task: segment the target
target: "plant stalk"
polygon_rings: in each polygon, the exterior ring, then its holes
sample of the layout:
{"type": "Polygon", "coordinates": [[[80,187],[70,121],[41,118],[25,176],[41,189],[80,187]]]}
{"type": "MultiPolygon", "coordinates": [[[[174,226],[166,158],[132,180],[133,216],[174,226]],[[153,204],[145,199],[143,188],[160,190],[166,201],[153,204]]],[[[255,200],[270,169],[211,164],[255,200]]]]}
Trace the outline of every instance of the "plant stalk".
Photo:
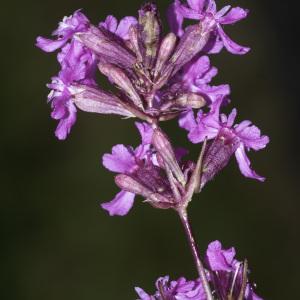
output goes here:
{"type": "Polygon", "coordinates": [[[185,234],[187,238],[194,260],[197,270],[206,294],[207,300],[213,300],[213,298],[210,286],[208,281],[207,278],[204,267],[200,259],[198,252],[198,248],[192,232],[191,226],[189,222],[188,216],[186,208],[182,208],[177,210],[178,213],[181,221],[184,228],[185,234]]]}

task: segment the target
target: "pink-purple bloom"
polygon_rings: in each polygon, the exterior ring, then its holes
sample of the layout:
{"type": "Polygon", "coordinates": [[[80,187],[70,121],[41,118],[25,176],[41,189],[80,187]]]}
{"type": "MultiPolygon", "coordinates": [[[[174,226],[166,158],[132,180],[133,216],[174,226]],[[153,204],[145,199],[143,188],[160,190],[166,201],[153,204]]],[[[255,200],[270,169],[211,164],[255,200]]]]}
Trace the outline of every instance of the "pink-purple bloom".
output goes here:
{"type": "Polygon", "coordinates": [[[53,33],[54,39],[38,37],[35,45],[46,52],[58,51],[57,58],[61,69],[47,86],[51,91],[48,98],[52,108],[51,117],[59,121],[55,134],[60,141],[66,139],[76,121],[77,109],[91,113],[120,115],[126,118],[137,118],[144,121],[135,123],[141,137],[141,144],[136,148],[119,144],[112,148],[112,152],[103,155],[103,164],[109,171],[116,173],[115,182],[120,189],[112,201],[100,204],[110,215],[124,216],[130,211],[137,195],[142,196],[144,201],[156,208],[165,209],[172,208],[177,212],[183,224],[200,277],[195,280],[187,280],[183,277],[173,281],[167,276],[159,278],[156,282],[156,292],[152,295],[137,287],[136,291],[141,300],[234,300],[262,300],[254,292],[248,278],[248,263],[236,261],[234,248],[224,249],[219,241],[210,243],[205,256],[205,267],[202,265],[188,220],[187,207],[194,194],[199,193],[202,187],[227,165],[234,153],[243,176],[264,181],[264,177],[258,175],[252,169],[246,152],[252,149],[256,151],[265,148],[269,141],[268,137],[261,134],[260,130],[248,120],[234,125],[237,113],[235,108],[228,116],[220,112],[222,106],[229,103],[230,86],[226,84],[215,86],[210,83],[219,71],[211,65],[208,54],[217,53],[224,47],[233,54],[246,54],[251,49],[239,45],[230,39],[223,30],[224,25],[233,24],[247,17],[248,11],[239,7],[231,8],[230,4],[217,12],[215,0],[188,0],[184,2],[175,0],[168,10],[168,18],[172,31],[164,35],[161,21],[156,5],[150,2],[144,4],[138,12],[138,18],[128,16],[118,21],[114,16],[110,15],[95,27],[79,9],[70,17],[65,17],[53,33]],[[197,162],[181,160],[189,152],[183,148],[174,148],[167,134],[162,130],[160,122],[169,120],[179,117],[179,125],[188,131],[188,139],[194,143],[203,143],[197,162]],[[112,85],[118,88],[117,92],[108,92],[101,89],[96,82],[96,73],[98,71],[107,78],[112,85]],[[195,24],[184,27],[185,19],[196,20],[195,24]],[[194,110],[199,110],[195,117],[194,110]],[[201,110],[207,104],[207,109],[201,110]]]}
{"type": "Polygon", "coordinates": [[[197,94],[203,96],[207,103],[211,103],[221,96],[226,97],[230,94],[230,88],[228,84],[224,84],[217,86],[213,86],[209,85],[211,81],[218,73],[218,71],[216,67],[211,66],[210,61],[208,56],[196,56],[192,61],[185,65],[181,71],[177,74],[175,85],[179,85],[177,84],[180,83],[180,89],[185,90],[188,92],[197,94]]]}
{"type": "MultiPolygon", "coordinates": [[[[120,174],[124,174],[137,177],[141,180],[140,176],[151,176],[151,171],[155,170],[152,160],[153,153],[150,150],[153,132],[152,127],[145,123],[135,123],[140,133],[143,142],[135,149],[129,146],[122,145],[120,144],[113,147],[111,154],[104,154],[103,159],[103,165],[110,171],[120,174]]],[[[127,214],[134,204],[135,193],[125,190],[121,190],[112,201],[102,204],[101,207],[108,211],[111,216],[117,215],[122,216],[127,214]]]]}
{"type": "MultiPolygon", "coordinates": [[[[247,156],[246,151],[252,149],[256,151],[265,148],[269,141],[269,138],[261,133],[258,127],[257,127],[247,120],[235,125],[234,124],[238,110],[233,109],[229,116],[220,113],[220,108],[224,100],[221,96],[211,105],[210,112],[205,113],[200,109],[195,119],[194,113],[191,109],[182,115],[179,121],[180,126],[188,131],[188,137],[191,142],[196,143],[204,142],[205,138],[215,140],[207,151],[207,156],[210,156],[210,152],[214,152],[214,156],[217,157],[216,148],[221,145],[221,150],[227,146],[227,155],[221,158],[225,164],[222,168],[226,165],[231,155],[235,153],[236,158],[241,172],[245,177],[256,179],[263,182],[265,178],[255,173],[251,168],[249,159],[247,156]]],[[[205,165],[204,167],[204,179],[205,177],[205,165]]],[[[216,174],[211,174],[212,178],[216,174]]],[[[219,149],[217,153],[221,153],[219,149]]]]}
{"type": "Polygon", "coordinates": [[[252,285],[248,282],[248,269],[247,262],[241,262],[235,259],[236,252],[234,248],[232,247],[228,249],[223,249],[222,245],[219,241],[215,241],[210,243],[206,252],[206,258],[205,258],[210,275],[211,282],[215,289],[216,295],[221,299],[227,299],[229,293],[232,297],[232,299],[238,299],[242,289],[244,289],[244,300],[263,300],[254,293],[252,285]],[[244,287],[242,286],[244,281],[244,287]]]}
{"type": "Polygon", "coordinates": [[[223,25],[233,24],[247,17],[248,11],[239,7],[232,7],[228,5],[218,11],[216,5],[215,0],[187,0],[187,4],[182,4],[180,0],[175,0],[169,9],[168,14],[169,23],[173,31],[179,36],[183,35],[184,31],[183,26],[184,19],[198,20],[207,26],[207,30],[211,32],[211,36],[207,46],[207,52],[212,53],[216,53],[220,52],[223,46],[230,52],[234,54],[239,54],[239,55],[247,53],[250,49],[247,47],[241,46],[230,39],[223,29],[223,25]]]}
{"type": "Polygon", "coordinates": [[[80,42],[74,40],[66,44],[58,55],[58,60],[61,66],[61,70],[57,76],[52,78],[52,82],[46,86],[51,89],[48,99],[51,104],[53,110],[51,115],[54,119],[59,120],[59,123],[55,133],[58,139],[64,140],[70,132],[70,131],[76,120],[76,114],[77,110],[75,105],[72,100],[72,95],[70,91],[70,86],[75,83],[81,84],[85,84],[89,86],[95,86],[95,81],[94,79],[96,67],[96,59],[92,52],[85,48],[80,42]]]}
{"type": "MultiPolygon", "coordinates": [[[[263,300],[255,294],[253,288],[248,279],[248,268],[246,273],[242,271],[247,267],[245,262],[241,262],[235,259],[236,252],[234,248],[224,249],[219,241],[214,241],[209,244],[206,252],[207,276],[212,287],[213,294],[219,298],[216,299],[240,299],[239,296],[242,291],[244,300],[263,300]]],[[[200,279],[192,280],[187,280],[182,277],[177,280],[171,281],[168,276],[158,278],[155,285],[157,291],[152,295],[149,294],[142,289],[138,287],[135,288],[140,300],[205,300],[207,299],[200,279]]]]}
{"type": "Polygon", "coordinates": [[[143,142],[136,148],[119,144],[112,148],[112,153],[103,155],[103,165],[110,171],[118,174],[115,178],[115,182],[122,189],[112,201],[104,203],[101,206],[112,216],[116,215],[123,216],[127,214],[133,205],[135,195],[140,195],[154,207],[163,209],[172,208],[176,208],[180,200],[179,193],[184,194],[185,192],[184,185],[194,168],[194,164],[191,162],[186,165],[181,164],[181,159],[186,153],[186,149],[180,148],[173,150],[168,140],[166,140],[160,131],[158,132],[146,123],[138,123],[137,121],[136,125],[140,133],[143,142]]]}
{"type": "Polygon", "coordinates": [[[189,281],[182,277],[177,280],[170,281],[169,276],[165,276],[158,279],[155,285],[157,290],[154,295],[150,295],[142,289],[138,287],[135,288],[140,300],[206,300],[206,297],[200,279],[193,281],[194,280],[189,281]]]}
{"type": "Polygon", "coordinates": [[[60,48],[66,44],[68,40],[72,39],[76,32],[81,32],[86,31],[89,27],[90,23],[88,19],[84,14],[77,10],[74,14],[68,17],[64,17],[62,21],[60,22],[58,28],[51,35],[58,37],[53,40],[38,36],[37,40],[36,45],[40,48],[46,52],[52,52],[60,48]]]}

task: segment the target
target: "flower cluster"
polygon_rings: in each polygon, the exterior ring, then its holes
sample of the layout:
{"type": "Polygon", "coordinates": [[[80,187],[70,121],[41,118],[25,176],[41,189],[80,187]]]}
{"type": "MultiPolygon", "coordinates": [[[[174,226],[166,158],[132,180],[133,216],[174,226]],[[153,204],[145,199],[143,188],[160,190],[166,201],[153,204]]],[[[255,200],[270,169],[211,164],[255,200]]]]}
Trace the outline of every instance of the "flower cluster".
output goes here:
{"type": "MultiPolygon", "coordinates": [[[[241,262],[235,259],[235,250],[233,247],[229,249],[223,249],[221,244],[218,240],[210,243],[206,252],[205,261],[207,265],[207,276],[216,288],[214,292],[217,299],[225,300],[230,299],[261,300],[263,299],[255,294],[251,285],[248,281],[247,276],[249,271],[248,268],[247,261],[241,262]]],[[[141,300],[205,300],[207,299],[200,279],[188,281],[182,277],[175,281],[169,281],[169,276],[159,278],[156,282],[156,287],[157,291],[152,295],[150,295],[140,288],[135,289],[140,299],[141,300]]]]}
{"type": "Polygon", "coordinates": [[[103,156],[103,165],[112,172],[116,173],[115,182],[121,191],[112,200],[101,205],[111,215],[125,216],[132,207],[137,194],[154,207],[164,209],[172,208],[178,213],[182,220],[197,262],[200,279],[195,281],[187,281],[183,278],[169,283],[166,277],[158,280],[157,285],[158,292],[153,296],[148,295],[140,289],[137,290],[142,300],[151,299],[211,299],[210,285],[218,299],[257,299],[247,281],[247,264],[234,261],[234,250],[223,250],[218,242],[211,243],[207,251],[207,271],[202,269],[186,218],[186,209],[194,194],[198,192],[226,166],[234,154],[242,175],[264,182],[264,177],[260,176],[252,168],[246,152],[252,149],[256,151],[265,148],[269,141],[268,137],[261,134],[260,130],[249,121],[244,121],[234,125],[237,113],[235,108],[228,116],[220,112],[222,108],[230,103],[230,88],[228,84],[214,85],[210,83],[218,72],[217,67],[211,66],[209,55],[218,53],[224,48],[232,54],[239,55],[245,54],[251,49],[239,45],[226,34],[223,27],[228,24],[233,24],[245,18],[249,12],[239,7],[226,6],[217,11],[215,0],[175,0],[168,9],[167,16],[171,31],[163,36],[162,24],[156,5],[152,3],[145,3],[138,12],[138,17],[128,16],[119,21],[111,15],[97,25],[93,25],[81,11],[77,11],[69,17],[65,17],[53,33],[54,39],[38,37],[36,45],[47,53],[58,50],[57,59],[61,67],[60,71],[47,86],[51,90],[48,99],[52,107],[51,117],[59,121],[55,134],[60,141],[66,139],[76,121],[77,110],[101,114],[113,114],[128,118],[137,118],[136,126],[141,136],[141,144],[135,148],[119,144],[113,147],[112,152],[103,156]],[[193,143],[203,143],[197,161],[184,160],[184,156],[188,151],[183,148],[176,148],[172,145],[171,140],[161,128],[161,122],[177,118],[180,127],[188,131],[188,139],[193,143]],[[97,84],[96,77],[98,71],[107,78],[112,87],[110,91],[105,91],[97,84]],[[191,25],[185,26],[186,19],[195,21],[191,25]]]}

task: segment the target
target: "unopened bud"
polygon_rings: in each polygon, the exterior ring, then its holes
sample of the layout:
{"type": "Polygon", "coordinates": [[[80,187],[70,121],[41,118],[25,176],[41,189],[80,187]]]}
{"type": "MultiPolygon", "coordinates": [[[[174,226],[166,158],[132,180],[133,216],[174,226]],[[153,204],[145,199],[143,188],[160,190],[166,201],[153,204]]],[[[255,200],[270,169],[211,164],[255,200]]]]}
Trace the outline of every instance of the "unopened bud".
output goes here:
{"type": "Polygon", "coordinates": [[[195,93],[189,93],[181,95],[175,100],[175,104],[180,106],[183,107],[190,107],[194,109],[199,109],[203,107],[206,103],[205,99],[201,96],[195,93]]]}
{"type": "Polygon", "coordinates": [[[138,30],[137,26],[133,25],[132,25],[129,30],[129,41],[130,47],[136,55],[137,57],[138,62],[142,62],[143,60],[143,59],[139,43],[138,30]]]}
{"type": "Polygon", "coordinates": [[[114,39],[112,35],[103,28],[98,28],[92,25],[89,30],[85,32],[75,33],[74,37],[81,42],[88,48],[95,52],[97,54],[101,56],[101,58],[106,60],[113,64],[119,65],[125,68],[131,68],[136,61],[136,59],[129,50],[126,49],[125,44],[123,45],[114,39]]]}
{"type": "Polygon", "coordinates": [[[113,95],[103,91],[99,89],[94,88],[84,85],[73,85],[68,88],[71,93],[73,98],[73,101],[78,108],[84,111],[89,112],[93,112],[103,114],[115,114],[124,116],[129,117],[135,117],[135,115],[128,110],[123,106],[118,98],[113,95]]]}
{"type": "Polygon", "coordinates": [[[169,140],[165,134],[158,128],[156,128],[153,133],[152,142],[154,146],[161,156],[166,164],[168,165],[171,171],[177,179],[182,185],[185,185],[185,182],[184,175],[178,163],[172,146],[169,140]]]}
{"type": "Polygon", "coordinates": [[[100,72],[106,76],[115,84],[126,93],[136,106],[142,109],[143,109],[143,106],[142,101],[139,95],[136,91],[130,80],[124,72],[119,68],[113,65],[109,64],[105,64],[99,63],[98,65],[100,72]]]}
{"type": "Polygon", "coordinates": [[[168,59],[171,55],[175,47],[177,39],[176,35],[173,33],[169,33],[163,40],[161,43],[161,44],[157,58],[157,60],[154,73],[154,77],[157,77],[160,72],[168,59]]]}
{"type": "Polygon", "coordinates": [[[210,33],[200,23],[198,24],[187,27],[184,34],[181,39],[179,44],[170,60],[170,64],[169,66],[172,70],[173,75],[195,56],[196,54],[200,52],[207,43],[210,33]]]}
{"type": "Polygon", "coordinates": [[[153,64],[157,54],[157,50],[159,43],[161,31],[161,27],[160,20],[158,15],[157,8],[153,3],[146,3],[139,12],[139,20],[140,36],[142,43],[144,47],[145,67],[149,69],[153,68],[153,64]]]}
{"type": "Polygon", "coordinates": [[[150,189],[139,182],[132,177],[124,174],[120,174],[115,177],[115,181],[119,188],[132,193],[140,195],[147,199],[146,201],[148,202],[157,203],[163,203],[168,204],[173,203],[172,201],[160,194],[152,191],[150,189]]]}
{"type": "Polygon", "coordinates": [[[228,163],[231,157],[236,150],[238,146],[239,142],[237,137],[227,130],[223,129],[215,139],[207,150],[203,162],[203,168],[201,184],[201,188],[209,181],[213,179],[215,175],[219,173],[228,163]]]}

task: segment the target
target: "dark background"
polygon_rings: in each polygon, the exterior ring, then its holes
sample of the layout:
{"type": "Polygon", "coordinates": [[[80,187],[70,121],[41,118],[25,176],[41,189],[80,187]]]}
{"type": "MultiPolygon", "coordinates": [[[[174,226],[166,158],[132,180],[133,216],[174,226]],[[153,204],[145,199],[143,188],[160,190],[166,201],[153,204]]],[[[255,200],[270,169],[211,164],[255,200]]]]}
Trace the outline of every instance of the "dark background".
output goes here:
{"type": "MultiPolygon", "coordinates": [[[[153,293],[155,278],[169,273],[173,279],[183,275],[191,279],[196,276],[191,257],[178,220],[174,212],[156,210],[138,200],[128,216],[111,218],[99,207],[99,203],[110,200],[117,191],[112,174],[101,166],[101,156],[117,143],[138,145],[138,135],[131,121],[79,112],[77,122],[69,138],[63,142],[56,140],[53,133],[57,123],[49,118],[50,108],[46,103],[47,89],[45,85],[58,70],[55,54],[47,55],[34,47],[36,35],[49,36],[64,15],[69,15],[80,7],[95,24],[110,14],[117,16],[135,15],[142,1],[99,0],[71,1],[10,1],[2,4],[1,13],[1,110],[1,197],[0,298],[8,300],[58,300],[135,299],[134,286],[140,286],[153,293]]],[[[272,138],[267,150],[250,154],[253,166],[258,173],[267,176],[267,181],[263,184],[244,178],[239,172],[235,160],[192,202],[190,213],[202,254],[210,240],[220,239],[225,247],[236,246],[239,259],[248,258],[252,272],[252,278],[258,285],[258,293],[266,299],[297,299],[299,282],[299,166],[298,85],[296,39],[296,7],[290,6],[294,1],[251,1],[226,1],[250,9],[250,18],[232,27],[226,25],[226,31],[234,40],[253,48],[247,56],[237,57],[224,52],[211,60],[220,72],[214,83],[231,83],[233,106],[238,107],[240,120],[250,119],[272,138]]],[[[186,134],[172,122],[164,127],[172,137],[174,144],[187,145],[186,134]]],[[[169,1],[158,1],[163,16],[169,1]]],[[[199,150],[197,146],[191,146],[191,158],[195,158],[199,150]]],[[[219,9],[225,1],[218,1],[219,9]]]]}

